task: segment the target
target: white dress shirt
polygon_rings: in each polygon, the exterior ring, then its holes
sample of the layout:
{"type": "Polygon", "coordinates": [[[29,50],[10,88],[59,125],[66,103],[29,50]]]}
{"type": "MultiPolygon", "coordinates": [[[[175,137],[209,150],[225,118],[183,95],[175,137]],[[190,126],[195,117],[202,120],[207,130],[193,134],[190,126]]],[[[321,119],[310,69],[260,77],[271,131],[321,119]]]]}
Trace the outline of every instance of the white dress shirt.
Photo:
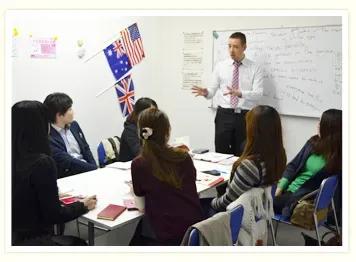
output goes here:
{"type": "MultiPolygon", "coordinates": [[[[237,107],[241,109],[249,110],[256,106],[263,94],[263,72],[260,66],[254,62],[246,58],[241,61],[241,65],[239,67],[239,87],[242,94],[242,98],[238,98],[238,103],[237,107]]],[[[232,81],[234,65],[233,66],[234,60],[230,58],[217,64],[214,70],[213,75],[213,79],[211,87],[208,88],[208,93],[207,98],[211,98],[217,93],[216,99],[217,103],[220,107],[227,108],[231,108],[230,99],[230,95],[223,95],[229,91],[226,87],[232,87],[232,81]]]]}
{"type": "Polygon", "coordinates": [[[86,161],[81,153],[79,145],[77,141],[73,135],[69,128],[62,128],[57,126],[53,124],[51,124],[54,129],[59,132],[59,133],[64,141],[68,154],[75,158],[84,162],[86,162],[86,161]]]}

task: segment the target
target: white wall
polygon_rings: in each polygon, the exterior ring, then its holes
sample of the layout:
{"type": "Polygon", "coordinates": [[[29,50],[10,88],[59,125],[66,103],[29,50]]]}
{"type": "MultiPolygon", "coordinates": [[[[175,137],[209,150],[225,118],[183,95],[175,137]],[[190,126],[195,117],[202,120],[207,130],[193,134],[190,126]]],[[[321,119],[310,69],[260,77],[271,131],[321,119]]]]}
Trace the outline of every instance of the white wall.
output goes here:
{"type": "MultiPolygon", "coordinates": [[[[75,116],[84,131],[93,153],[96,157],[96,146],[102,138],[121,134],[123,121],[116,99],[116,95],[113,89],[96,98],[96,94],[112,84],[113,77],[102,53],[85,64],[76,57],[77,48],[76,41],[83,38],[87,46],[87,57],[109,44],[112,36],[133,22],[137,22],[143,39],[146,56],[143,62],[134,68],[133,77],[136,89],[136,97],[149,96],[156,100],[159,107],[167,113],[170,118],[172,127],[172,137],[189,135],[192,148],[207,147],[214,150],[214,120],[215,112],[209,108],[210,102],[201,97],[195,98],[190,91],[181,89],[182,77],[182,60],[183,32],[196,32],[204,31],[204,68],[203,83],[208,86],[212,69],[212,30],[245,29],[290,26],[310,26],[330,24],[341,24],[341,19],[334,17],[125,17],[121,17],[113,12],[57,12],[23,13],[15,16],[10,25],[18,28],[20,32],[20,50],[19,57],[13,59],[13,102],[25,99],[36,99],[42,101],[47,94],[56,91],[68,93],[74,100],[75,116]],[[31,32],[35,36],[58,36],[58,59],[30,59],[28,52],[28,36],[31,32]]],[[[288,159],[292,158],[308,138],[315,133],[318,119],[288,116],[282,116],[283,133],[288,159]]]]}

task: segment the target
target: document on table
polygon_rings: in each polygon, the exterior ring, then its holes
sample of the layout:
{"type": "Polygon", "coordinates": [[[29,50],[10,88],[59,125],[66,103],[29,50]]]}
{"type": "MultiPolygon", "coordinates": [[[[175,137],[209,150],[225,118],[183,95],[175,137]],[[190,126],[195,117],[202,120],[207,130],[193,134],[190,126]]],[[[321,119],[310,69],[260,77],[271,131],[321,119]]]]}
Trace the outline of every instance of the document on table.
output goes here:
{"type": "Polygon", "coordinates": [[[208,162],[212,162],[216,163],[226,159],[228,159],[234,156],[235,155],[229,154],[225,154],[213,152],[206,152],[208,153],[200,154],[195,154],[193,158],[197,160],[208,161],[208,162]]]}
{"type": "Polygon", "coordinates": [[[111,164],[107,165],[106,166],[106,167],[119,169],[126,170],[127,170],[131,168],[131,162],[133,161],[129,161],[125,162],[115,162],[111,164]]]}

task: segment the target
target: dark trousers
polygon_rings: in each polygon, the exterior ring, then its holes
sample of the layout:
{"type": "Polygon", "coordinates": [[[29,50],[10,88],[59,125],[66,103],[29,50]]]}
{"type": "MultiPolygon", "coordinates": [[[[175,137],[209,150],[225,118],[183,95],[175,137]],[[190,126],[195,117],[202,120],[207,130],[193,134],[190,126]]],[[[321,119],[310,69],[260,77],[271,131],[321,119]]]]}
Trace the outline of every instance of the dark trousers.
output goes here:
{"type": "Polygon", "coordinates": [[[215,151],[219,153],[232,154],[239,156],[242,154],[244,147],[246,136],[246,123],[245,116],[248,110],[243,110],[239,113],[235,113],[233,109],[227,109],[218,107],[215,119],[215,151]]]}
{"type": "Polygon", "coordinates": [[[59,236],[43,235],[45,236],[41,236],[35,237],[22,239],[17,241],[13,239],[13,241],[12,245],[17,246],[85,246],[87,245],[86,241],[77,237],[73,236],[59,236]]]}
{"type": "Polygon", "coordinates": [[[214,199],[212,198],[203,198],[199,200],[203,211],[204,217],[204,219],[209,219],[207,218],[211,217],[217,213],[218,212],[211,207],[211,201],[214,199]]]}
{"type": "Polygon", "coordinates": [[[182,236],[181,238],[165,240],[160,240],[156,238],[153,236],[144,236],[143,233],[144,230],[143,227],[150,227],[150,226],[147,221],[148,220],[144,221],[144,217],[139,223],[136,228],[135,232],[129,244],[129,246],[179,246],[182,240],[182,236]],[[143,224],[146,223],[145,225],[143,224]]]}

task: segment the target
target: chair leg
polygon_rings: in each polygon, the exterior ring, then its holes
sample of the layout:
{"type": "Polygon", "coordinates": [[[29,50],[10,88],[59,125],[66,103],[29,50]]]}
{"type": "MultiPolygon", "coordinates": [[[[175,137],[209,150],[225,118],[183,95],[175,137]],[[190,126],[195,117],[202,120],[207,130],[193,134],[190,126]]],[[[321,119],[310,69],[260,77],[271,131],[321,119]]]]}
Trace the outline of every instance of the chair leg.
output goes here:
{"type": "Polygon", "coordinates": [[[80,238],[80,234],[79,221],[77,217],[76,221],[77,233],[79,238],[80,238]]]}
{"type": "Polygon", "coordinates": [[[279,222],[280,221],[276,220],[276,224],[275,233],[275,239],[277,239],[277,234],[278,230],[279,222]]]}
{"type": "Polygon", "coordinates": [[[276,235],[274,229],[273,222],[270,218],[268,221],[269,221],[272,238],[274,247],[275,246],[277,246],[276,239],[276,235]]]}
{"type": "Polygon", "coordinates": [[[336,227],[336,229],[338,234],[340,235],[340,231],[337,218],[336,213],[335,206],[333,198],[331,202],[334,218],[336,227]]]}
{"type": "Polygon", "coordinates": [[[321,241],[318,228],[318,222],[316,213],[313,214],[315,229],[317,238],[319,246],[321,246],[321,241]]]}

